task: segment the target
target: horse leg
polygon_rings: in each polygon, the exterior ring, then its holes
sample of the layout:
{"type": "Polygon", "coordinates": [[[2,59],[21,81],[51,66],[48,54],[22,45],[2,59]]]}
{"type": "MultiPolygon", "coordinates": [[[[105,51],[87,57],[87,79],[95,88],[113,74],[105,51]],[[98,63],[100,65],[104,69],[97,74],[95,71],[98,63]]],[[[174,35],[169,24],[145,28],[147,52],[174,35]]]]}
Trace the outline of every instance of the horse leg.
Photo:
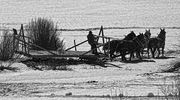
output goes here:
{"type": "Polygon", "coordinates": [[[158,48],[156,46],[153,51],[154,57],[155,59],[156,57],[157,54],[156,54],[158,50],[158,48]]]}
{"type": "Polygon", "coordinates": [[[126,61],[127,60],[125,56],[127,55],[124,55],[124,61],[126,61]]]}
{"type": "Polygon", "coordinates": [[[153,48],[150,48],[152,56],[153,59],[154,57],[154,52],[153,48]]]}
{"type": "Polygon", "coordinates": [[[112,59],[112,56],[111,49],[109,53],[110,59],[112,59]]]}
{"type": "Polygon", "coordinates": [[[150,54],[149,53],[150,47],[147,48],[148,58],[150,58],[150,54]]]}
{"type": "Polygon", "coordinates": [[[124,55],[122,51],[120,51],[121,55],[121,59],[123,62],[124,58],[124,55]]]}
{"type": "Polygon", "coordinates": [[[125,55],[123,54],[121,54],[121,58],[123,62],[125,59],[125,55]]]}
{"type": "Polygon", "coordinates": [[[142,57],[144,53],[143,54],[143,49],[141,52],[142,57]]]}
{"type": "Polygon", "coordinates": [[[139,51],[136,51],[136,54],[140,61],[142,59],[141,54],[141,50],[137,50],[139,51]]]}
{"type": "Polygon", "coordinates": [[[157,57],[159,58],[160,52],[160,48],[157,48],[158,53],[157,57]]]}
{"type": "Polygon", "coordinates": [[[149,48],[147,48],[148,59],[149,58],[150,58],[149,52],[149,48]]]}
{"type": "Polygon", "coordinates": [[[164,45],[162,48],[162,55],[164,58],[164,45]]]}
{"type": "Polygon", "coordinates": [[[110,50],[110,60],[112,61],[114,57],[113,58],[114,50],[110,50]]]}
{"type": "Polygon", "coordinates": [[[127,52],[121,51],[121,53],[122,59],[121,57],[122,61],[126,61],[126,57],[125,56],[126,54],[125,53],[127,52]]]}
{"type": "Polygon", "coordinates": [[[133,54],[132,53],[131,57],[135,58],[135,55],[133,54]]]}
{"type": "Polygon", "coordinates": [[[140,54],[140,51],[137,52],[139,60],[142,60],[142,58],[140,54]]]}
{"type": "Polygon", "coordinates": [[[144,48],[140,50],[140,53],[142,57],[144,53],[144,48]]]}
{"type": "Polygon", "coordinates": [[[133,52],[131,52],[130,55],[129,61],[131,61],[132,56],[134,56],[133,52]]]}

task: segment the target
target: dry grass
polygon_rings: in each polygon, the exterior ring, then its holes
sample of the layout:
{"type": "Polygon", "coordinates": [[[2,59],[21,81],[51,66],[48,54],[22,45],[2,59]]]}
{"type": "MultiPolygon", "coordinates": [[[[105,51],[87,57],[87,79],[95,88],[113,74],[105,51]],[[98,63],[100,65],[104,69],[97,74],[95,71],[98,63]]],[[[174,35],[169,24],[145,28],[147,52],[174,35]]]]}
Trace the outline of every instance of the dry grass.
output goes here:
{"type": "MultiPolygon", "coordinates": [[[[60,40],[57,29],[57,25],[55,25],[53,21],[49,19],[43,18],[36,18],[38,19],[34,18],[36,19],[32,19],[27,26],[27,30],[28,36],[32,38],[32,43],[42,47],[48,50],[56,50],[61,49],[59,50],[64,50],[64,44],[63,40],[60,40]]],[[[41,49],[33,46],[32,45],[31,49],[35,50],[39,50],[41,49]]]]}

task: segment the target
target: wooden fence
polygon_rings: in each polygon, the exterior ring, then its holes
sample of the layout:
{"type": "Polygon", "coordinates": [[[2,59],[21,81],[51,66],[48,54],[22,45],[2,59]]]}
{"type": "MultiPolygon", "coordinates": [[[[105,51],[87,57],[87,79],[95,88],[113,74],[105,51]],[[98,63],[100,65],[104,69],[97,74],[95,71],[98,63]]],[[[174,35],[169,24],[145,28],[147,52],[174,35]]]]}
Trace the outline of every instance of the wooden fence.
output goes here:
{"type": "MultiPolygon", "coordinates": [[[[15,52],[30,56],[31,55],[30,52],[30,47],[33,46],[34,46],[42,50],[43,51],[45,51],[54,56],[59,57],[76,57],[85,56],[85,55],[90,53],[93,50],[86,51],[78,55],[76,54],[74,55],[70,54],[72,55],[66,54],[67,55],[63,54],[63,55],[56,53],[53,51],[48,50],[44,48],[32,43],[31,40],[31,38],[26,36],[25,37],[23,25],[22,23],[19,33],[20,34],[15,34],[14,32],[13,37],[14,37],[13,40],[13,47],[15,52]]],[[[99,35],[96,35],[97,39],[97,41],[101,39],[100,38],[102,39],[102,43],[97,46],[97,48],[101,47],[102,46],[107,42],[110,41],[111,38],[109,37],[104,36],[103,27],[102,25],[99,32],[99,35]]],[[[74,48],[75,48],[75,51],[77,51],[77,46],[81,45],[82,44],[87,42],[88,40],[83,41],[77,44],[75,40],[74,41],[74,46],[71,47],[66,49],[65,51],[68,51],[74,48]]],[[[102,53],[106,53],[105,51],[102,53]]],[[[90,56],[89,54],[88,56],[90,56]]]]}

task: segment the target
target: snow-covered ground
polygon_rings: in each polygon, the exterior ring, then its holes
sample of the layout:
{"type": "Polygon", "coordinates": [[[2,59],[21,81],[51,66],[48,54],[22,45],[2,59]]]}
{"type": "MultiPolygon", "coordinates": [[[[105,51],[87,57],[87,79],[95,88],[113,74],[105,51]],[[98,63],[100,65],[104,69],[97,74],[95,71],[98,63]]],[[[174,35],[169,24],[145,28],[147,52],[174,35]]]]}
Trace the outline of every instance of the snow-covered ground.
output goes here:
{"type": "MultiPolygon", "coordinates": [[[[41,99],[45,98],[51,100],[52,98],[61,99],[82,99],[82,100],[86,99],[91,100],[93,97],[88,98],[87,96],[97,96],[93,99],[98,99],[98,96],[106,96],[104,99],[110,98],[108,96],[117,96],[121,94],[125,96],[147,96],[149,92],[155,95],[165,96],[162,92],[162,88],[167,84],[171,86],[175,84],[175,80],[172,76],[176,76],[176,73],[160,73],[162,69],[166,69],[166,68],[170,67],[171,63],[177,61],[177,56],[172,55],[172,56],[168,55],[169,59],[147,59],[143,62],[133,63],[125,63],[118,61],[113,61],[112,63],[117,65],[122,68],[111,67],[103,68],[99,66],[95,66],[84,64],[76,65],[72,65],[66,66],[73,69],[72,71],[51,71],[53,70],[41,71],[33,70],[29,68],[25,65],[21,63],[15,63],[11,66],[20,69],[16,72],[6,71],[0,74],[0,85],[1,95],[8,96],[2,98],[20,98],[22,99],[27,97],[27,99],[41,99]],[[72,93],[73,96],[80,96],[78,97],[63,97],[69,93],[72,93]]],[[[170,94],[170,90],[169,91],[170,94]]]]}

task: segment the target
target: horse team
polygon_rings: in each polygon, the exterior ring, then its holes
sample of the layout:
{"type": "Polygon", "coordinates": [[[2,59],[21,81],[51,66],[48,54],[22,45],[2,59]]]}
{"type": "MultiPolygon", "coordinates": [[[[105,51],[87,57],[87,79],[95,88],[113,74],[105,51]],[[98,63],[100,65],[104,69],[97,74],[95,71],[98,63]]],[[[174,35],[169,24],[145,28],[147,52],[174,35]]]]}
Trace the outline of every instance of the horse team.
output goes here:
{"type": "Polygon", "coordinates": [[[122,61],[126,61],[127,60],[126,57],[127,54],[130,54],[129,61],[131,61],[132,57],[135,57],[134,54],[136,54],[136,57],[139,58],[141,61],[143,53],[143,52],[146,49],[148,56],[149,59],[150,55],[149,51],[151,51],[151,54],[154,59],[157,51],[157,53],[158,53],[156,57],[159,57],[161,53],[163,57],[164,56],[164,52],[165,42],[166,34],[165,29],[160,29],[160,32],[157,37],[151,37],[151,35],[150,30],[145,30],[147,31],[143,34],[144,33],[138,33],[140,34],[136,36],[136,35],[132,30],[127,36],[126,35],[124,39],[120,40],[113,40],[106,43],[105,44],[103,47],[103,51],[104,50],[107,52],[109,52],[111,60],[116,57],[119,56],[121,56],[122,61]]]}

